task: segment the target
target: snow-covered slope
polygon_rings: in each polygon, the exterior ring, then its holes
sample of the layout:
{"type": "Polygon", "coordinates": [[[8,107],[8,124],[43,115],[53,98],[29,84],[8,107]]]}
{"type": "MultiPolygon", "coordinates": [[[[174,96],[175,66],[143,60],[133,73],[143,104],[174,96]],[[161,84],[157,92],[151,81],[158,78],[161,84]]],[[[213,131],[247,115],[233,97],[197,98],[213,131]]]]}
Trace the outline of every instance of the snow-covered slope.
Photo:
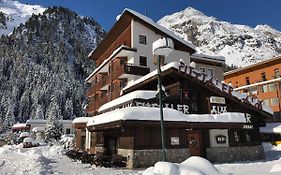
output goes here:
{"type": "Polygon", "coordinates": [[[6,35],[11,34],[11,33],[15,27],[18,27],[21,23],[25,23],[31,16],[33,14],[37,14],[42,13],[46,9],[38,5],[29,5],[23,4],[17,1],[9,0],[0,0],[0,36],[4,34],[6,35]]]}
{"type": "Polygon", "coordinates": [[[233,64],[239,66],[252,64],[281,54],[281,32],[278,31],[267,25],[259,25],[254,28],[244,25],[233,24],[229,22],[220,21],[213,17],[209,17],[194,8],[189,7],[184,10],[162,18],[157,22],[161,25],[173,31],[185,39],[190,41],[197,46],[199,51],[208,54],[225,56],[227,65],[233,64]]]}

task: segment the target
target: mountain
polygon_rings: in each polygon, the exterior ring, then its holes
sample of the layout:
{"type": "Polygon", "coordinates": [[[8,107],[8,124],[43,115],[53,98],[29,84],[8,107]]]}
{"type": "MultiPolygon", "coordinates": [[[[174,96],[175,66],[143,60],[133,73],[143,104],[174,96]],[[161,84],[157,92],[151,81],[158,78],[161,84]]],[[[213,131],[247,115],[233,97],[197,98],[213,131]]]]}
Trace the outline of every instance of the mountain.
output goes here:
{"type": "Polygon", "coordinates": [[[244,25],[233,24],[229,22],[220,21],[214,17],[210,17],[205,15],[201,12],[193,8],[189,7],[184,10],[164,17],[157,22],[159,24],[173,31],[183,38],[190,41],[197,46],[197,48],[200,52],[212,55],[220,55],[226,57],[226,64],[230,65],[243,66],[252,64],[281,54],[281,32],[278,31],[267,25],[259,25],[254,28],[244,25]]]}
{"type": "MultiPolygon", "coordinates": [[[[87,76],[91,73],[95,66],[94,62],[88,59],[87,54],[98,45],[106,33],[101,26],[93,19],[82,17],[66,8],[59,7],[47,8],[43,13],[34,14],[24,23],[19,24],[10,35],[2,35],[0,39],[0,132],[8,128],[16,122],[24,122],[28,119],[47,119],[54,115],[59,119],[70,119],[86,115],[83,107],[86,104],[85,91],[87,87],[84,81],[87,76]]],[[[8,2],[3,0],[0,2],[8,2]]]]}
{"type": "Polygon", "coordinates": [[[19,26],[21,23],[25,23],[31,16],[33,14],[37,14],[42,13],[47,9],[37,5],[28,5],[17,2],[19,1],[5,0],[0,0],[0,36],[4,34],[5,35],[11,34],[14,28],[19,26]]]}

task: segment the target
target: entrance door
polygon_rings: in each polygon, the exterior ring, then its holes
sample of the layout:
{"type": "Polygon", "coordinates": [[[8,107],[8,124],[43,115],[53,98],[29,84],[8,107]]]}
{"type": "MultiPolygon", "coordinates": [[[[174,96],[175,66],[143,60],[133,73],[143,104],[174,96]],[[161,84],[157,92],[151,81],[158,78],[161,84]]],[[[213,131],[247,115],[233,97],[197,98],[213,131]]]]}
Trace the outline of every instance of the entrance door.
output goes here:
{"type": "Polygon", "coordinates": [[[203,154],[203,145],[201,136],[201,132],[199,131],[190,131],[187,136],[188,138],[188,143],[191,157],[192,156],[201,156],[202,158],[203,154]]]}
{"type": "Polygon", "coordinates": [[[105,142],[104,146],[106,150],[106,155],[112,156],[113,154],[117,154],[117,138],[115,137],[105,137],[105,141],[104,144],[105,142]]]}

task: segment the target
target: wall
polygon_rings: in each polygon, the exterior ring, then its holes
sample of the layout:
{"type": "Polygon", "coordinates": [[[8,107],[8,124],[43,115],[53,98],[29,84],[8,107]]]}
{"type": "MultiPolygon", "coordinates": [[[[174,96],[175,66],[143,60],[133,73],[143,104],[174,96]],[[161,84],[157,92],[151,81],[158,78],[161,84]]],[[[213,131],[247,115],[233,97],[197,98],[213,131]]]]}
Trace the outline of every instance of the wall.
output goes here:
{"type": "MultiPolygon", "coordinates": [[[[143,56],[147,57],[147,65],[150,69],[150,71],[152,71],[156,69],[156,67],[153,63],[152,47],[152,43],[158,39],[162,36],[155,33],[155,32],[143,25],[136,21],[134,21],[132,27],[132,47],[137,48],[137,52],[134,56],[134,64],[138,66],[139,64],[139,56],[143,56]],[[139,35],[145,35],[146,37],[146,45],[142,44],[139,43],[139,35]]],[[[166,58],[165,59],[166,63],[169,62],[175,61],[179,61],[181,59],[186,59],[188,64],[190,61],[190,53],[177,50],[175,50],[166,58]]]]}
{"type": "Polygon", "coordinates": [[[223,67],[221,66],[217,66],[208,64],[204,64],[196,62],[196,69],[198,69],[198,70],[203,67],[206,69],[207,72],[207,68],[209,68],[213,69],[214,77],[214,78],[220,80],[218,81],[222,81],[224,80],[223,73],[223,67]]]}
{"type": "MultiPolygon", "coordinates": [[[[120,154],[127,158],[127,168],[136,168],[153,166],[155,163],[162,160],[162,156],[163,154],[161,149],[140,150],[118,149],[118,150],[118,154],[120,154]]],[[[189,149],[167,149],[167,161],[179,163],[185,160],[190,156],[189,149]]]]}
{"type": "Polygon", "coordinates": [[[207,159],[211,161],[212,162],[221,162],[225,163],[226,162],[245,161],[261,160],[265,158],[264,153],[263,147],[260,145],[258,146],[253,146],[233,147],[229,147],[211,148],[207,148],[207,159]]]}

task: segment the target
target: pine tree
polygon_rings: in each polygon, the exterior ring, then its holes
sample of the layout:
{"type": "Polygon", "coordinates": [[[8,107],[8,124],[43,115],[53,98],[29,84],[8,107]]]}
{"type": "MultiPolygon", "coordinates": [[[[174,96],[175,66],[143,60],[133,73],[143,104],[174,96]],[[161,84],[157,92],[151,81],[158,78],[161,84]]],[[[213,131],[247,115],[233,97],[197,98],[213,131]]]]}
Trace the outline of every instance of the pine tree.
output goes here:
{"type": "Polygon", "coordinates": [[[62,130],[62,126],[63,125],[59,124],[59,118],[61,118],[60,110],[58,105],[57,102],[52,102],[47,112],[48,121],[47,122],[47,126],[45,130],[46,139],[49,140],[55,139],[56,140],[60,139],[61,135],[63,134],[62,130]]]}

